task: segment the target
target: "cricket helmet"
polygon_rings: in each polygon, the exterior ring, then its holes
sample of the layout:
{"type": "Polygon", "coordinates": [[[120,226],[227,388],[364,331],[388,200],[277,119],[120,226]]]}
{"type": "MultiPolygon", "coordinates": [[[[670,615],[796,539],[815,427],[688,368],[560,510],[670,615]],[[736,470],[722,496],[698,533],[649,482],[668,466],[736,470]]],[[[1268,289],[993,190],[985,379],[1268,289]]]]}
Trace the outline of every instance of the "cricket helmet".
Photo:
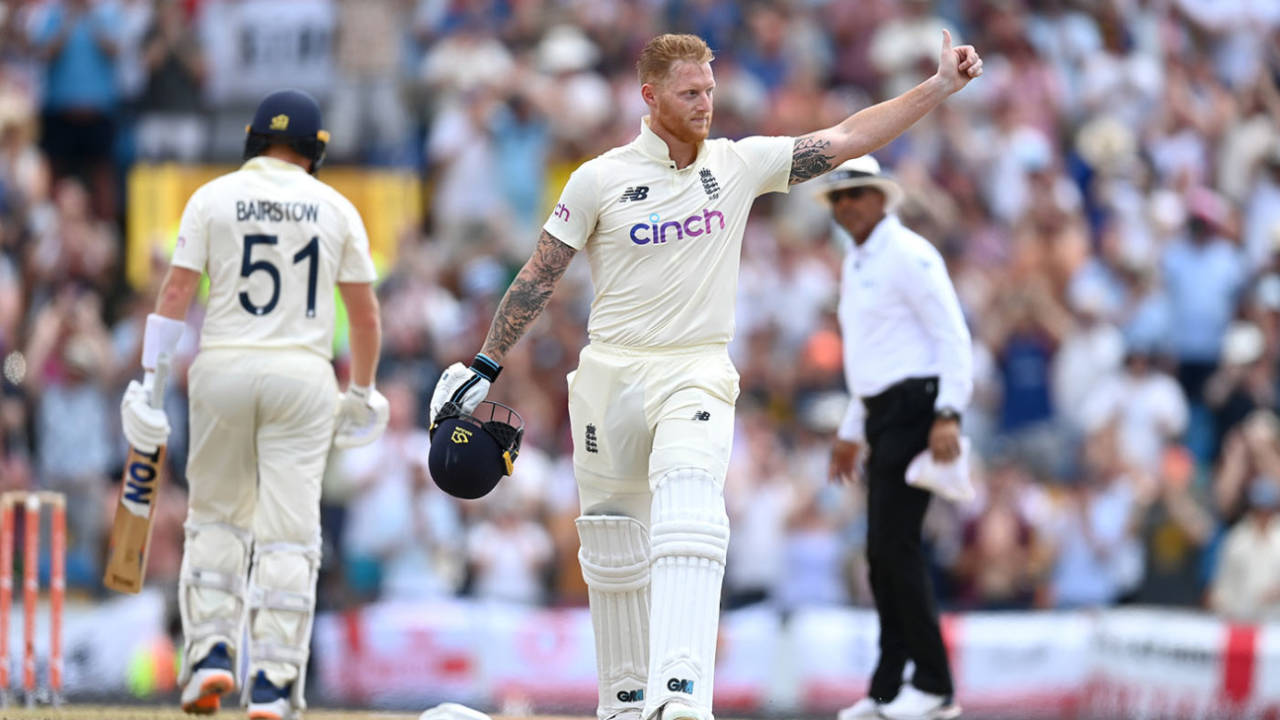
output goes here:
{"type": "Polygon", "coordinates": [[[288,89],[271,93],[258,105],[251,123],[247,125],[243,159],[247,160],[262,154],[272,144],[286,144],[311,161],[309,173],[315,174],[323,164],[329,133],[321,128],[321,111],[315,99],[307,93],[299,90],[288,89]]]}
{"type": "Polygon", "coordinates": [[[489,493],[503,477],[510,475],[519,452],[524,429],[523,419],[511,408],[496,402],[482,401],[471,415],[463,413],[459,404],[447,402],[434,420],[429,431],[431,439],[429,469],[434,482],[448,494],[465,499],[477,499],[489,493]]]}

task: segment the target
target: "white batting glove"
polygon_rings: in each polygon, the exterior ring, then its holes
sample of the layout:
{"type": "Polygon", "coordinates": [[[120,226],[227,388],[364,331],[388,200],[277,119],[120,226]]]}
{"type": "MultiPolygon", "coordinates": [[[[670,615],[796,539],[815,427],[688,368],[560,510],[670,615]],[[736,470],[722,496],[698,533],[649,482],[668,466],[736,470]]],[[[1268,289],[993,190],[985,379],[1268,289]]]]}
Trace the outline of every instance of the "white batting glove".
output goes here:
{"type": "Polygon", "coordinates": [[[483,354],[478,354],[470,367],[465,367],[460,363],[454,363],[444,371],[434,390],[431,403],[431,422],[434,423],[446,403],[453,402],[459,405],[464,413],[471,414],[484,399],[491,384],[501,372],[501,366],[483,354]]]}
{"type": "Polygon", "coordinates": [[[131,446],[143,453],[153,453],[161,446],[166,445],[171,430],[167,415],[163,408],[153,408],[149,403],[150,391],[136,380],[132,380],[129,384],[121,402],[121,414],[123,433],[131,446]]]}
{"type": "Polygon", "coordinates": [[[362,446],[372,442],[378,438],[386,428],[389,417],[389,403],[383,395],[371,386],[367,388],[351,385],[344,394],[340,396],[335,427],[334,446],[340,449],[362,446]]]}

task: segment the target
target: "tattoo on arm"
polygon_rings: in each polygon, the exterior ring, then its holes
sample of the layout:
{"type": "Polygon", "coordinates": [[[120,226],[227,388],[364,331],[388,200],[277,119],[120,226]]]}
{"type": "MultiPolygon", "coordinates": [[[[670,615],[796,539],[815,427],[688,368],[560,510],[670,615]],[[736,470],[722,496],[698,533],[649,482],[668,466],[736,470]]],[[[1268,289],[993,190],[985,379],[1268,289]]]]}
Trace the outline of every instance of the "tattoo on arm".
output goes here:
{"type": "Polygon", "coordinates": [[[497,310],[482,350],[486,355],[500,361],[522,336],[528,327],[540,314],[545,307],[556,285],[577,251],[543,230],[532,255],[507,290],[497,310]]]}
{"type": "Polygon", "coordinates": [[[790,180],[791,185],[811,179],[832,169],[832,162],[835,156],[830,150],[831,142],[812,134],[795,139],[790,180]]]}

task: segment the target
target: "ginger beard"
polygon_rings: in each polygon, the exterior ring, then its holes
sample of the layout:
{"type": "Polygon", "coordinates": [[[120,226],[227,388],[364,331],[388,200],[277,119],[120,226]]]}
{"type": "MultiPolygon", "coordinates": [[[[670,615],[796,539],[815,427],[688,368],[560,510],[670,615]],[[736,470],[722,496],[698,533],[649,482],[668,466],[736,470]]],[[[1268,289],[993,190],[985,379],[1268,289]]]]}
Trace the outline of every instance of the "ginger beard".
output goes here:
{"type": "Polygon", "coordinates": [[[654,83],[645,83],[642,87],[642,96],[650,109],[651,126],[664,131],[680,142],[696,144],[708,138],[713,114],[713,94],[715,83],[710,63],[698,63],[682,60],[674,63],[664,78],[654,83]]]}

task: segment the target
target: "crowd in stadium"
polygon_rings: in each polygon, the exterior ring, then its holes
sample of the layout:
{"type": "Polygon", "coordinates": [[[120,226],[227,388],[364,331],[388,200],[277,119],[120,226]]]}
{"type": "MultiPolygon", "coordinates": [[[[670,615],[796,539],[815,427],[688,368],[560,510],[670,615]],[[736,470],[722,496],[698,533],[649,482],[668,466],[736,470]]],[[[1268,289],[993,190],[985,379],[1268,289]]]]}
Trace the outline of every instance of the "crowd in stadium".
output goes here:
{"type": "MultiPolygon", "coordinates": [[[[0,9],[0,487],[58,489],[70,497],[68,582],[76,592],[96,594],[124,448],[116,407],[126,382],[138,374],[142,320],[153,307],[155,287],[130,287],[124,273],[127,172],[138,162],[235,163],[250,110],[272,85],[298,83],[321,99],[332,135],[328,163],[398,168],[422,175],[426,216],[408,220],[379,287],[386,336],[378,385],[392,403],[390,428],[373,446],[333,454],[325,482],[322,606],[459,594],[534,604],[582,604],[565,380],[582,345],[591,284],[585,261],[574,263],[544,316],[510,356],[489,397],[517,408],[528,426],[514,476],[482,502],[459,502],[436,489],[427,472],[426,402],[442,368],[479,348],[501,293],[527,255],[569,169],[635,136],[643,109],[633,67],[636,51],[657,32],[696,32],[716,51],[716,135],[802,135],[907,88],[933,72],[941,27],[981,50],[986,74],[876,156],[908,191],[902,219],[943,250],[974,337],[976,398],[962,422],[976,449],[977,500],[964,506],[935,502],[925,528],[945,609],[1062,608],[1136,603],[1200,607],[1241,619],[1280,615],[1280,151],[1280,4],[1258,0],[901,0],[737,2],[726,0],[569,1],[329,0],[6,0],[0,9]]],[[[829,447],[846,402],[835,304],[845,243],[817,198],[819,180],[758,201],[744,243],[734,356],[742,379],[727,496],[733,530],[724,593],[726,606],[868,603],[861,491],[827,482],[829,447]]],[[[175,426],[148,582],[172,590],[181,558],[185,403],[181,371],[166,401],[175,426]]],[[[192,314],[182,365],[194,355],[199,316],[192,314]]]]}

